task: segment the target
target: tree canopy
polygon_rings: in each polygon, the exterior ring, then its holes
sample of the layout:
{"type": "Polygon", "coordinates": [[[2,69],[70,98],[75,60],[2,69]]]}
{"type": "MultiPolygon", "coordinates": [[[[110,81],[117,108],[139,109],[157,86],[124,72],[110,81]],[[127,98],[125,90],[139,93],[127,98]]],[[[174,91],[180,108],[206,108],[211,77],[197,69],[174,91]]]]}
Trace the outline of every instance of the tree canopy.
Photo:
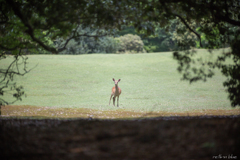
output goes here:
{"type": "MultiPolygon", "coordinates": [[[[0,0],[0,34],[1,38],[0,47],[0,60],[5,59],[8,54],[15,55],[15,62],[6,69],[0,69],[0,95],[3,95],[7,88],[11,90],[8,86],[13,79],[13,75],[23,75],[29,71],[25,66],[20,71],[17,63],[22,56],[25,49],[31,50],[40,49],[51,52],[55,54],[65,50],[69,42],[73,39],[81,37],[91,37],[96,38],[110,34],[116,29],[121,30],[122,26],[132,26],[139,32],[146,35],[154,34],[156,26],[164,28],[166,32],[170,32],[174,30],[180,35],[190,31],[195,36],[199,46],[210,49],[219,48],[226,44],[231,47],[231,53],[219,56],[216,62],[207,62],[201,65],[207,65],[211,68],[218,67],[227,78],[223,85],[227,88],[232,106],[240,105],[240,52],[239,44],[240,40],[240,2],[237,0],[138,0],[58,0],[51,1],[43,0],[0,0]],[[79,28],[84,28],[89,27],[95,30],[95,34],[88,32],[79,33],[79,28]],[[65,40],[63,44],[57,47],[51,43],[60,37],[65,40]],[[233,58],[234,64],[224,64],[225,58],[233,58]],[[181,24],[185,27],[180,28],[177,26],[181,24]]],[[[188,50],[191,45],[190,41],[185,40],[178,44],[184,52],[174,51],[174,58],[178,61],[179,65],[178,69],[182,74],[184,79],[193,82],[200,80],[205,80],[215,75],[210,71],[205,71],[190,67],[193,62],[192,56],[194,53],[188,50]]],[[[12,94],[18,99],[23,95],[22,88],[16,86],[11,88],[16,92],[12,94]]],[[[6,100],[0,99],[0,105],[7,104],[6,100]]],[[[26,65],[26,57],[23,60],[26,65]]]]}

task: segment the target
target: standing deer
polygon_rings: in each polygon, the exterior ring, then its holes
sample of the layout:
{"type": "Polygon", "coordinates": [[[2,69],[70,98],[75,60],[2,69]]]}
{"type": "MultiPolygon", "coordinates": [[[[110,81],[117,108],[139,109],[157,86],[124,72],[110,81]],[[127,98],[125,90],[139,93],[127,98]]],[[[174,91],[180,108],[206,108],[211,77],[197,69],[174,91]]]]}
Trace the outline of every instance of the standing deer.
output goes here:
{"type": "Polygon", "coordinates": [[[121,93],[121,90],[118,86],[118,81],[119,83],[121,79],[117,80],[116,81],[113,77],[113,80],[115,84],[116,85],[112,88],[112,92],[110,97],[109,106],[111,101],[112,95],[113,97],[113,104],[115,107],[115,98],[118,97],[117,102],[117,107],[119,107],[119,97],[121,93]]]}

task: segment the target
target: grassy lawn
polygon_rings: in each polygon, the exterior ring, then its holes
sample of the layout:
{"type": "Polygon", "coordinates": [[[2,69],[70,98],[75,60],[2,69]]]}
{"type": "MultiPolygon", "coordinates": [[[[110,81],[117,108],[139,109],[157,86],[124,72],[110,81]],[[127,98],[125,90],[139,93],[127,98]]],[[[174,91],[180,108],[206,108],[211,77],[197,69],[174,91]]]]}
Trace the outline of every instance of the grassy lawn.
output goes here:
{"type": "MultiPolygon", "coordinates": [[[[239,114],[240,113],[238,108],[235,109],[231,107],[222,83],[226,78],[216,69],[215,76],[206,82],[198,82],[190,85],[189,82],[181,81],[181,76],[177,71],[177,62],[173,60],[171,51],[163,53],[135,54],[102,54],[80,55],[29,55],[29,68],[33,67],[38,64],[32,71],[23,77],[17,78],[17,83],[23,85],[27,96],[23,101],[16,102],[14,105],[24,105],[55,108],[82,108],[106,111],[131,111],[147,113],[148,112],[188,112],[212,110],[233,110],[239,114]],[[112,78],[121,79],[119,86],[122,90],[120,97],[120,107],[108,106],[111,90],[114,85],[112,78]]],[[[198,54],[206,59],[210,57],[205,50],[198,50],[198,54]]],[[[214,51],[214,54],[218,54],[222,51],[214,51]]],[[[2,63],[0,66],[6,64],[2,63]]]]}

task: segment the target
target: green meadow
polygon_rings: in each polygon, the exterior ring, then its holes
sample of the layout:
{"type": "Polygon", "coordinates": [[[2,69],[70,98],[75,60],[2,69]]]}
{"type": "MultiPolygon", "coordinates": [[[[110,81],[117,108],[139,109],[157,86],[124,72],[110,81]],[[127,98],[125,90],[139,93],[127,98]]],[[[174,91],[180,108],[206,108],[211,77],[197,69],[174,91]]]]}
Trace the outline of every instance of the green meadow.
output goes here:
{"type": "MultiPolygon", "coordinates": [[[[149,112],[188,112],[210,110],[235,110],[231,106],[227,96],[223,83],[226,78],[222,75],[220,71],[215,70],[215,76],[209,79],[205,82],[198,82],[191,84],[186,81],[181,81],[181,76],[177,70],[177,61],[173,59],[172,52],[165,52],[161,53],[129,54],[108,54],[74,55],[29,55],[28,68],[34,68],[31,72],[22,77],[15,78],[17,83],[24,86],[26,95],[21,102],[20,100],[13,105],[61,108],[82,108],[106,111],[124,111],[131,111],[148,113],[149,112]],[[118,86],[123,90],[119,100],[120,106],[118,107],[109,104],[111,89],[114,85],[112,78],[121,79],[118,86]]],[[[214,51],[212,55],[205,50],[198,50],[198,55],[206,59],[214,59],[215,55],[219,54],[223,51],[218,50],[214,51]]],[[[0,66],[4,67],[7,64],[2,63],[0,66]]]]}

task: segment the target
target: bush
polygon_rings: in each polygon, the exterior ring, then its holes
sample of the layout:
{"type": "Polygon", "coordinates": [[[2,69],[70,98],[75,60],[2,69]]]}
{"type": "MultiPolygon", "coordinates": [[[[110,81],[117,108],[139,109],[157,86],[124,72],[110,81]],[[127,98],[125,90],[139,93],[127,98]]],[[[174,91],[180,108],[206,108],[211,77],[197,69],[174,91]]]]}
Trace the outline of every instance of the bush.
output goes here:
{"type": "Polygon", "coordinates": [[[95,48],[94,53],[116,53],[118,50],[118,45],[117,40],[112,37],[105,36],[107,37],[103,37],[98,40],[96,46],[96,50],[95,48]]]}
{"type": "Polygon", "coordinates": [[[155,45],[144,45],[144,50],[145,48],[146,52],[152,53],[150,52],[155,52],[157,48],[157,46],[155,45]]]}
{"type": "MultiPolygon", "coordinates": [[[[59,54],[67,54],[71,55],[82,54],[86,54],[90,52],[90,50],[88,46],[85,41],[87,40],[85,40],[86,38],[84,37],[80,37],[80,38],[73,40],[75,39],[70,40],[67,46],[66,45],[66,49],[59,54]]],[[[59,39],[57,40],[57,44],[59,44],[64,40],[59,39]]]]}
{"type": "Polygon", "coordinates": [[[144,47],[143,49],[144,44],[142,40],[141,41],[141,37],[137,35],[127,34],[123,36],[121,36],[117,38],[116,39],[119,45],[118,51],[121,52],[144,52],[144,47]]]}
{"type": "Polygon", "coordinates": [[[118,45],[116,40],[112,37],[106,36],[107,37],[102,37],[97,40],[92,37],[80,37],[76,39],[71,40],[68,44],[66,48],[66,50],[62,51],[61,54],[80,54],[99,53],[116,53],[118,50],[118,45]]]}

